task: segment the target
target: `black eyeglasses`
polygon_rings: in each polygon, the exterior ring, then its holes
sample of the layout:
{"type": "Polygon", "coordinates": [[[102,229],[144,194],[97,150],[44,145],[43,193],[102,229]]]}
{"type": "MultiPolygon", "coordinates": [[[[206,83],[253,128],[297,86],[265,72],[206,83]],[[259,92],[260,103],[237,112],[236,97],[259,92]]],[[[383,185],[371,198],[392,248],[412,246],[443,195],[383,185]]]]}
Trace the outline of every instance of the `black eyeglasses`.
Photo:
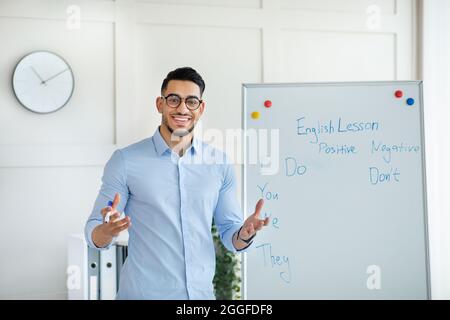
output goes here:
{"type": "MultiPolygon", "coordinates": [[[[172,108],[178,108],[178,107],[181,103],[183,99],[179,95],[175,94],[170,94],[166,96],[162,96],[166,101],[167,105],[172,108]]],[[[189,96],[185,98],[184,97],[186,107],[190,110],[194,110],[198,109],[203,100],[200,99],[195,96],[189,96]]]]}

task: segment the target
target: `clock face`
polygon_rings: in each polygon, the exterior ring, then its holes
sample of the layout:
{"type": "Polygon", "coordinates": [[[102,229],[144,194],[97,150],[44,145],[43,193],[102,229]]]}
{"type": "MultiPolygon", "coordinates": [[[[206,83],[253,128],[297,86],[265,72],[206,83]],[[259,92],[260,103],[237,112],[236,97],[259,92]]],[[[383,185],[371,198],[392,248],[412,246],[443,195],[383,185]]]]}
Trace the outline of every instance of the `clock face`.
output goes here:
{"type": "Polygon", "coordinates": [[[16,96],[20,103],[26,108],[34,112],[41,113],[48,113],[53,112],[63,107],[69,100],[72,95],[74,87],[74,79],[72,71],[66,61],[56,54],[46,51],[37,51],[29,54],[20,60],[15,69],[13,76],[13,89],[16,96]]]}

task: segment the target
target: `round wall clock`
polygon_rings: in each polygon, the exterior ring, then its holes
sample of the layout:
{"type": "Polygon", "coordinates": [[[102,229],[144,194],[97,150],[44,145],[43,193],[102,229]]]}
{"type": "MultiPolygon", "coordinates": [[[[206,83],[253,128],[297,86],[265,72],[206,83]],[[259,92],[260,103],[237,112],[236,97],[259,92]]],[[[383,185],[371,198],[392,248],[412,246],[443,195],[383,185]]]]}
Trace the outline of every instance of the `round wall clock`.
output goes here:
{"type": "Polygon", "coordinates": [[[57,54],[47,51],[36,51],[28,54],[19,61],[14,70],[12,83],[15,96],[23,106],[31,111],[38,113],[50,113],[56,111],[66,105],[72,95],[74,88],[74,79],[72,69],[64,59],[57,54]]]}

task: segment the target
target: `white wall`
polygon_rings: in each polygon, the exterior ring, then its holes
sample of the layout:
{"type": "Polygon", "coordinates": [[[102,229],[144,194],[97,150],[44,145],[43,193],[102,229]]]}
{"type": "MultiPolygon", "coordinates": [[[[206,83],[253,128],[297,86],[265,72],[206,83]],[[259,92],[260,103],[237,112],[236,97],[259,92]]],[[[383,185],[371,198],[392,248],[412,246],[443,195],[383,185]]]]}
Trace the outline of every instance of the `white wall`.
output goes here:
{"type": "Polygon", "coordinates": [[[424,0],[423,5],[423,61],[422,68],[424,84],[426,138],[427,158],[428,207],[430,226],[430,253],[432,265],[431,276],[434,297],[442,299],[450,299],[450,234],[449,230],[450,222],[450,203],[449,199],[450,187],[450,149],[448,141],[450,130],[448,123],[450,116],[450,92],[448,88],[450,83],[450,2],[446,0],[424,0]]]}
{"type": "Polygon", "coordinates": [[[114,147],[126,145],[152,134],[160,120],[154,106],[154,100],[159,93],[161,82],[167,72],[177,67],[188,65],[197,69],[206,79],[205,97],[207,104],[202,127],[222,130],[241,127],[241,83],[251,82],[414,79],[416,75],[415,1],[411,0],[232,0],[69,1],[47,0],[36,3],[31,0],[0,0],[0,38],[2,42],[2,54],[0,58],[0,195],[0,211],[5,222],[0,225],[2,260],[0,267],[0,298],[64,298],[66,293],[65,282],[66,234],[81,231],[99,187],[102,168],[114,147]],[[66,107],[51,115],[37,115],[27,111],[16,102],[11,91],[11,74],[16,61],[26,53],[38,49],[54,50],[64,56],[74,69],[76,85],[74,96],[66,107]],[[73,31],[66,26],[68,4],[77,4],[81,10],[81,28],[73,31]],[[376,9],[381,11],[380,24],[376,19],[376,9]]]}
{"type": "Polygon", "coordinates": [[[80,232],[98,191],[102,168],[116,142],[115,85],[115,47],[114,6],[100,2],[82,6],[85,18],[80,29],[71,30],[66,27],[66,17],[67,1],[1,1],[0,3],[0,38],[1,42],[0,73],[0,206],[2,221],[0,225],[0,250],[2,254],[0,266],[0,299],[13,298],[48,298],[65,299],[67,295],[65,284],[67,234],[80,232]],[[19,59],[27,53],[39,49],[54,51],[63,56],[73,68],[75,80],[75,92],[69,104],[56,113],[41,115],[30,112],[17,103],[11,88],[12,71],[19,59]]]}

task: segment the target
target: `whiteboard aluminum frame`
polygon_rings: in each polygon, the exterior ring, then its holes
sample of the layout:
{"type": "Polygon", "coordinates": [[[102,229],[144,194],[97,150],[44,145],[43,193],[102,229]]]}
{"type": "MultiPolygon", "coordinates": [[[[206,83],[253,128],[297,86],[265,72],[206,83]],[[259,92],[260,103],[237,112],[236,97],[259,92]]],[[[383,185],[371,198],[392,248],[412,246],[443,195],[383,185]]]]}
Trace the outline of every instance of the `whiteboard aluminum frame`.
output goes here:
{"type": "MultiPolygon", "coordinates": [[[[430,263],[429,237],[428,222],[427,187],[426,172],[425,137],[424,115],[423,80],[408,80],[404,81],[398,80],[396,81],[365,81],[357,82],[353,81],[347,82],[316,82],[294,83],[242,83],[242,121],[243,137],[242,150],[243,154],[241,196],[242,205],[245,219],[248,214],[246,189],[247,183],[247,140],[245,135],[247,128],[247,111],[245,102],[246,98],[247,89],[253,88],[270,87],[297,87],[320,86],[376,86],[380,85],[411,84],[419,86],[420,102],[420,133],[422,165],[423,197],[423,207],[425,255],[425,262],[427,293],[427,300],[432,299],[431,286],[430,263]]],[[[247,254],[243,252],[242,257],[241,268],[242,290],[243,300],[247,300],[247,254]]]]}

